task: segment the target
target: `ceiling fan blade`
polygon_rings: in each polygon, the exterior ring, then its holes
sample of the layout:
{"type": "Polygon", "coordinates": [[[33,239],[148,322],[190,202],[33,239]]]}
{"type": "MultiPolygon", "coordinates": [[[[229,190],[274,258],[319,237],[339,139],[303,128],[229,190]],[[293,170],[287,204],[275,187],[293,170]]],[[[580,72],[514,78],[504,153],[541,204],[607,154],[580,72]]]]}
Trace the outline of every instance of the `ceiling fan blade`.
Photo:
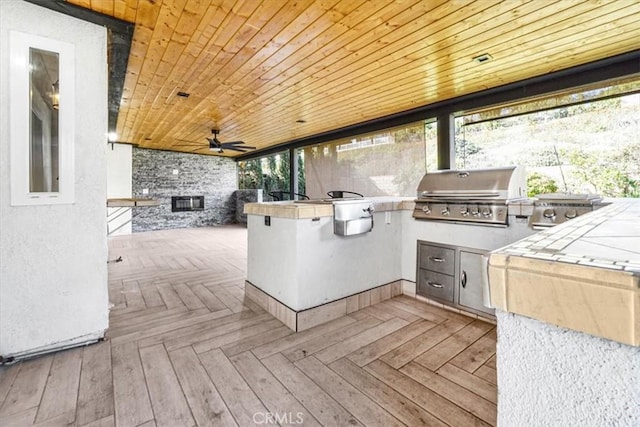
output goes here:
{"type": "Polygon", "coordinates": [[[241,149],[245,151],[253,150],[257,148],[256,147],[237,145],[233,145],[231,146],[223,146],[224,149],[241,149]]]}
{"type": "Polygon", "coordinates": [[[225,150],[228,150],[240,152],[247,152],[250,151],[244,148],[246,147],[225,147],[225,150]]]}

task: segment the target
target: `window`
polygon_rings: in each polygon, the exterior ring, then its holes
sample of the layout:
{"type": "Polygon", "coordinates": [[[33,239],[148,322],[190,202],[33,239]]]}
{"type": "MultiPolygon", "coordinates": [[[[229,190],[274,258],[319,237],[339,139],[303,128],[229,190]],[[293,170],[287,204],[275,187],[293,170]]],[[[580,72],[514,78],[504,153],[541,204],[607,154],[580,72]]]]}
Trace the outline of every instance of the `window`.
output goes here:
{"type": "Polygon", "coordinates": [[[640,197],[640,93],[640,79],[612,84],[601,83],[599,88],[588,88],[560,95],[552,95],[542,99],[530,100],[515,105],[495,107],[478,112],[469,112],[456,118],[455,153],[456,168],[467,169],[513,165],[524,165],[528,173],[529,195],[560,191],[575,193],[594,193],[610,197],[640,197]]]}
{"type": "MultiPolygon", "coordinates": [[[[262,189],[265,196],[265,200],[288,200],[290,196],[290,155],[289,151],[285,151],[273,155],[246,161],[241,161],[238,163],[239,183],[239,188],[244,189],[262,189]],[[268,193],[272,193],[271,197],[268,193]]],[[[305,190],[304,177],[304,160],[298,155],[298,187],[295,193],[304,194],[305,190]]]]}
{"type": "MultiPolygon", "coordinates": [[[[333,142],[304,148],[304,164],[306,193],[312,198],[326,197],[328,191],[341,190],[352,191],[369,196],[382,196],[386,195],[403,196],[414,195],[418,184],[425,172],[427,162],[426,143],[426,133],[435,145],[435,123],[431,121],[426,124],[422,122],[333,142]]],[[[436,156],[429,156],[431,162],[435,162],[436,156]]]]}
{"type": "MultiPolygon", "coordinates": [[[[342,190],[353,191],[370,196],[392,195],[413,196],[419,182],[426,170],[437,170],[437,120],[432,119],[395,128],[295,150],[297,161],[297,185],[293,193],[306,195],[312,198],[325,198],[328,191],[342,190]]],[[[289,151],[257,159],[238,162],[239,189],[263,189],[266,197],[270,192],[284,200],[289,200],[290,166],[289,151]]]]}
{"type": "Polygon", "coordinates": [[[75,65],[73,45],[62,42],[13,31],[10,34],[10,80],[11,84],[10,101],[12,105],[10,121],[11,167],[11,205],[23,205],[73,203],[74,193],[73,139],[74,129],[74,69],[75,65]]]}

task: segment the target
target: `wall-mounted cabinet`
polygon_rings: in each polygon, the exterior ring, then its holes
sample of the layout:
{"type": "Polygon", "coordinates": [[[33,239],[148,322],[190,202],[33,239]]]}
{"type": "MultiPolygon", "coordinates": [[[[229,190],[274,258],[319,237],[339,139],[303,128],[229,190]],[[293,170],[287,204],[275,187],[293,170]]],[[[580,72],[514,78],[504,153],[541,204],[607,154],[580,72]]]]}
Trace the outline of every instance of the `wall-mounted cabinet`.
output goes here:
{"type": "Polygon", "coordinates": [[[422,296],[469,311],[484,314],[493,314],[495,310],[485,307],[483,303],[486,286],[486,251],[475,249],[422,241],[418,241],[417,250],[417,293],[422,296]]]}

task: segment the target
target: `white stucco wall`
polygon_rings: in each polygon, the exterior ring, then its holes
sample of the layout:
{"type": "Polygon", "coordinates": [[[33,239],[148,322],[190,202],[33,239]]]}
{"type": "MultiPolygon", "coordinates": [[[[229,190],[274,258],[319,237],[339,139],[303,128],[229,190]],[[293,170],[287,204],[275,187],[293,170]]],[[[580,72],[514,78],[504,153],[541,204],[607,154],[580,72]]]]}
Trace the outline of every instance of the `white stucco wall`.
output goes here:
{"type": "Polygon", "coordinates": [[[391,215],[391,224],[385,224],[385,212],[374,213],[374,227],[371,232],[346,237],[333,234],[333,217],[321,217],[316,222],[309,218],[300,220],[271,217],[271,226],[264,226],[264,216],[248,215],[248,263],[247,280],[294,310],[303,310],[361,292],[400,279],[400,211],[393,211],[391,215]]]}
{"type": "MultiPolygon", "coordinates": [[[[123,144],[109,144],[106,154],[107,160],[107,198],[132,198],[132,146],[123,144]]],[[[130,222],[132,217],[132,209],[116,208],[110,208],[107,210],[108,218],[109,235],[116,235],[131,234],[132,227],[130,222]]]]}
{"type": "Polygon", "coordinates": [[[554,326],[532,319],[496,310],[498,325],[497,359],[498,367],[498,425],[502,427],[517,426],[640,426],[640,349],[582,333],[554,326]]]}
{"type": "Polygon", "coordinates": [[[108,325],[106,214],[106,168],[107,98],[106,29],[19,0],[1,0],[0,5],[0,121],[0,353],[3,357],[23,355],[83,342],[101,337],[108,325]],[[9,121],[11,102],[9,98],[9,30],[15,30],[55,39],[75,45],[75,112],[75,203],[66,205],[10,206],[9,121]]]}

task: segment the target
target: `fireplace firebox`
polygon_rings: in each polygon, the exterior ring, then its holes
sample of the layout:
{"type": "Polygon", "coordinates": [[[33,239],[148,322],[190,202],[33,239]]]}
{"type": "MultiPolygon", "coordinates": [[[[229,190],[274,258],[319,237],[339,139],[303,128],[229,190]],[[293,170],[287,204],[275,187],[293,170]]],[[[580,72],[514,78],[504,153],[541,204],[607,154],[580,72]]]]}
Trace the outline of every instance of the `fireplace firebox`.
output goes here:
{"type": "Polygon", "coordinates": [[[204,210],[204,196],[172,196],[172,212],[196,211],[200,211],[204,210]]]}

